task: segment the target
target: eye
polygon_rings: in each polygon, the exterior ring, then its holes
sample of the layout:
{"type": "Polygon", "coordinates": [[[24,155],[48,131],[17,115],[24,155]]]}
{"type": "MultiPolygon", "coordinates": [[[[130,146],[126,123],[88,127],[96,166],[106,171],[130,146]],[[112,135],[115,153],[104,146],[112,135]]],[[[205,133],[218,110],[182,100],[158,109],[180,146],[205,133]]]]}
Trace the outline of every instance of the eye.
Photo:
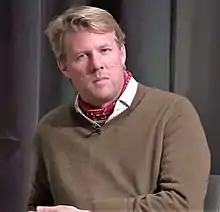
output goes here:
{"type": "Polygon", "coordinates": [[[102,48],[101,51],[102,53],[106,53],[112,50],[109,48],[102,48]]]}
{"type": "Polygon", "coordinates": [[[89,56],[87,54],[83,53],[78,55],[77,54],[76,61],[80,61],[85,59],[89,56]]]}

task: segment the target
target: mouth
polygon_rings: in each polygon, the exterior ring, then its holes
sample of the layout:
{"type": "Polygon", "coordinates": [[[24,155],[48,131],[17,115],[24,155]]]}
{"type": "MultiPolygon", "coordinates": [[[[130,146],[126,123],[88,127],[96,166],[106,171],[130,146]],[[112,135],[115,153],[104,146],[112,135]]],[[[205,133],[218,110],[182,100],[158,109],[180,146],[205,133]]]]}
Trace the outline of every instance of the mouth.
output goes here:
{"type": "Polygon", "coordinates": [[[110,78],[104,77],[99,77],[97,78],[92,82],[95,83],[105,80],[108,80],[110,78]]]}

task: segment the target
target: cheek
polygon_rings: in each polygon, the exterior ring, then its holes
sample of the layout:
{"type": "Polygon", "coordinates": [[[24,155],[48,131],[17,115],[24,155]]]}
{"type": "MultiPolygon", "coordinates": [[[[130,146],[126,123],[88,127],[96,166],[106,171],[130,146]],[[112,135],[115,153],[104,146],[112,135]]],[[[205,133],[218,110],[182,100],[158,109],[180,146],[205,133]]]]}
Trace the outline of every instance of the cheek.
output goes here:
{"type": "Polygon", "coordinates": [[[121,58],[117,55],[110,58],[107,58],[106,62],[106,66],[109,68],[121,68],[122,66],[122,62],[121,58]]]}
{"type": "Polygon", "coordinates": [[[91,81],[91,76],[81,71],[74,71],[74,73],[72,73],[71,78],[73,82],[73,83],[78,89],[82,89],[89,86],[91,81]]]}
{"type": "Polygon", "coordinates": [[[69,69],[69,74],[72,80],[72,82],[76,85],[78,85],[82,80],[83,79],[82,72],[78,71],[80,70],[75,69],[71,69],[73,68],[69,69]]]}

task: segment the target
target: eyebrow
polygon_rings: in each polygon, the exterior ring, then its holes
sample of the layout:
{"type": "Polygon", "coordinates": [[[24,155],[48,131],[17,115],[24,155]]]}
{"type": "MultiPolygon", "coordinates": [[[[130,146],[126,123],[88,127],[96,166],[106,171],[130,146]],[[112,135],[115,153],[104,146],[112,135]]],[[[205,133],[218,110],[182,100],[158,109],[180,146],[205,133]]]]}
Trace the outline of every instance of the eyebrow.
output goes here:
{"type": "MultiPolygon", "coordinates": [[[[82,50],[80,51],[76,51],[75,50],[74,55],[78,55],[83,53],[87,53],[91,52],[87,50],[82,50]]],[[[110,45],[110,44],[106,42],[107,43],[102,44],[99,46],[97,46],[98,49],[102,49],[103,48],[111,46],[110,45]]]]}
{"type": "Polygon", "coordinates": [[[100,46],[98,47],[101,48],[106,47],[111,45],[109,43],[105,43],[100,46]]]}

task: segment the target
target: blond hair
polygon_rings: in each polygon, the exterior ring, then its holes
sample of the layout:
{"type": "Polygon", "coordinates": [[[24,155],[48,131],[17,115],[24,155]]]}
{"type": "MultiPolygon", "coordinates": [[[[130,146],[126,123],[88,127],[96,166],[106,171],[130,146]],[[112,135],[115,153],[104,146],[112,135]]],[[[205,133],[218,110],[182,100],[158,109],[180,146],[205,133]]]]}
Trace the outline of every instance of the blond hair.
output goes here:
{"type": "Polygon", "coordinates": [[[61,60],[65,57],[65,53],[64,49],[63,40],[65,33],[70,32],[75,32],[85,30],[94,30],[100,32],[108,32],[113,31],[116,37],[116,41],[119,45],[123,45],[124,41],[125,35],[111,14],[105,10],[96,7],[88,6],[79,6],[77,7],[72,7],[68,9],[62,14],[50,22],[45,32],[50,42],[53,51],[57,59],[57,60],[61,60]]]}

